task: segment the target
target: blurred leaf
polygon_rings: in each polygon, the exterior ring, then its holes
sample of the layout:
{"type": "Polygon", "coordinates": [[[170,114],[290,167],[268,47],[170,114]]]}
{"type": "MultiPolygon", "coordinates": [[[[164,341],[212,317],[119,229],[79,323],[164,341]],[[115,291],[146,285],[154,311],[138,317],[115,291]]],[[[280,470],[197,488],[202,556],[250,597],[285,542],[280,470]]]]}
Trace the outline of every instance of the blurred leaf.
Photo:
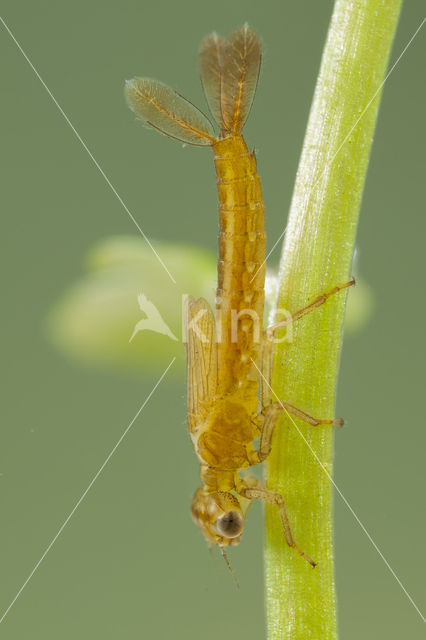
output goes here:
{"type": "Polygon", "coordinates": [[[356,333],[363,329],[368,323],[374,311],[374,293],[368,283],[358,277],[356,279],[356,286],[352,288],[348,295],[345,316],[345,336],[356,333]]]}
{"type": "MultiPolygon", "coordinates": [[[[187,246],[155,242],[155,248],[176,281],[175,285],[143,238],[122,236],[104,239],[89,252],[86,262],[90,271],[85,275],[66,292],[51,311],[48,318],[49,338],[62,352],[86,364],[129,371],[155,373],[163,371],[174,355],[178,362],[184,363],[184,348],[182,344],[182,297],[187,294],[206,297],[211,303],[214,299],[216,264],[214,256],[206,251],[187,246]],[[175,341],[169,337],[148,329],[138,332],[129,343],[137,322],[148,316],[139,308],[138,297],[142,293],[155,307],[170,330],[179,340],[175,341]]],[[[176,372],[180,367],[172,367],[176,372]]]]}

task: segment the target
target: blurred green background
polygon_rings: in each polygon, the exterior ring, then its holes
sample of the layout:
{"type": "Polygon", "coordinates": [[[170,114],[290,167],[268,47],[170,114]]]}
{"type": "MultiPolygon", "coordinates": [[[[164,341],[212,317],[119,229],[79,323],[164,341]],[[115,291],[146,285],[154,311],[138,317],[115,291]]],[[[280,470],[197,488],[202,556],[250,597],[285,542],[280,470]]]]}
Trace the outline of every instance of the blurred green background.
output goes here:
{"type": "MultiPolygon", "coordinates": [[[[5,610],[160,376],[86,367],[61,355],[47,339],[46,318],[53,305],[83,272],[83,258],[92,246],[106,236],[139,234],[6,31],[1,28],[0,55],[3,62],[1,115],[2,131],[2,252],[3,386],[0,477],[2,501],[0,611],[5,610]]],[[[183,147],[138,126],[123,99],[123,80],[136,74],[158,77],[204,108],[195,59],[201,38],[214,29],[226,35],[246,20],[263,36],[265,55],[261,83],[246,130],[248,143],[256,147],[265,196],[270,248],[284,227],[314,86],[333,2],[224,1],[89,2],[3,1],[2,16],[149,238],[216,249],[217,225],[215,182],[211,151],[183,147]]],[[[12,640],[173,638],[215,640],[220,636],[253,639],[264,638],[261,507],[251,511],[243,545],[232,551],[232,562],[242,588],[236,589],[220,558],[214,563],[189,515],[190,500],[198,482],[198,468],[185,427],[185,381],[179,368],[159,387],[2,624],[2,637],[12,640]]],[[[420,400],[424,392],[424,239],[426,232],[424,193],[426,165],[424,128],[426,27],[414,41],[386,84],[362,207],[356,272],[367,280],[375,293],[375,312],[367,327],[345,341],[340,377],[337,414],[346,416],[348,426],[336,436],[336,482],[415,601],[424,604],[424,500],[423,481],[425,430],[420,400]]],[[[335,502],[337,582],[341,639],[423,638],[421,619],[338,495],[335,502]]],[[[424,17],[423,0],[406,1],[391,58],[395,60],[424,17]]],[[[165,336],[163,348],[177,349],[165,336]]],[[[158,288],[169,286],[166,273],[158,288]]]]}

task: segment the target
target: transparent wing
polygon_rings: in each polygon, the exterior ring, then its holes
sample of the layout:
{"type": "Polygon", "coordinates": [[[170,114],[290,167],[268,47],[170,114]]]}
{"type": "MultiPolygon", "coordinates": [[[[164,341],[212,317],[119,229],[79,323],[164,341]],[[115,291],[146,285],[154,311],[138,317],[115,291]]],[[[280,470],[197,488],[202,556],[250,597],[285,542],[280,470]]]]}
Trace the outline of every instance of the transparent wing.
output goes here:
{"type": "Polygon", "coordinates": [[[207,301],[202,298],[195,300],[190,297],[187,302],[186,311],[187,366],[187,402],[188,424],[190,432],[203,419],[215,395],[217,387],[217,355],[215,325],[215,317],[207,301]]]}
{"type": "Polygon", "coordinates": [[[261,62],[261,42],[255,31],[246,24],[241,28],[235,31],[225,42],[222,61],[221,102],[221,110],[224,129],[235,134],[241,131],[246,121],[250,111],[257,85],[261,62]]]}
{"type": "Polygon", "coordinates": [[[159,81],[148,78],[136,78],[126,81],[125,94],[128,105],[144,122],[168,136],[188,144],[199,145],[211,145],[216,138],[212,125],[206,116],[191,103],[166,85],[159,81]]]}
{"type": "Polygon", "coordinates": [[[224,43],[224,39],[214,32],[210,35],[204,38],[200,46],[199,54],[200,74],[205,96],[211,112],[219,126],[223,127],[223,122],[221,106],[221,88],[222,66],[224,43]]]}

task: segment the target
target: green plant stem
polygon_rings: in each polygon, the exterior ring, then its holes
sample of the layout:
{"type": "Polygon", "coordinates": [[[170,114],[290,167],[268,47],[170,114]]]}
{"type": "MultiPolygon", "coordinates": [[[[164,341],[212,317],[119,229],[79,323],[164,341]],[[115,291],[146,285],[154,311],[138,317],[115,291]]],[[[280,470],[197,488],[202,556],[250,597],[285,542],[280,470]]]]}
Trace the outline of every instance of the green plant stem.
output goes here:
{"type": "MultiPolygon", "coordinates": [[[[294,192],[280,268],[280,285],[276,308],[294,312],[322,293],[349,279],[359,209],[383,82],[401,4],[400,0],[336,0],[310,116],[294,192]]],[[[319,564],[314,569],[286,545],[276,508],[268,505],[266,521],[266,587],[268,640],[330,640],[336,638],[336,612],[333,559],[332,492],[333,427],[311,427],[297,419],[293,422],[285,414],[275,429],[272,452],[268,460],[268,488],[281,493],[285,499],[294,536],[300,547],[319,564]]],[[[341,292],[293,325],[293,341],[276,344],[273,388],[276,395],[317,417],[328,418],[334,415],[336,383],[346,292],[341,292]]]]}

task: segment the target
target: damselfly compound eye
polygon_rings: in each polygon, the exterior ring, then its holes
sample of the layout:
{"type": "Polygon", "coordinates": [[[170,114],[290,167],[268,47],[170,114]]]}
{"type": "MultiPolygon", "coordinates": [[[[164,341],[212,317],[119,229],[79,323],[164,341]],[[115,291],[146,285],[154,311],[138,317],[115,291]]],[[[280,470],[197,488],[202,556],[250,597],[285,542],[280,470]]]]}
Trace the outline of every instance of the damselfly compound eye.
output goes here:
{"type": "Polygon", "coordinates": [[[219,518],[218,519],[215,524],[215,527],[219,534],[227,538],[232,538],[237,536],[241,533],[244,524],[244,520],[240,513],[234,510],[233,509],[219,518]]]}

